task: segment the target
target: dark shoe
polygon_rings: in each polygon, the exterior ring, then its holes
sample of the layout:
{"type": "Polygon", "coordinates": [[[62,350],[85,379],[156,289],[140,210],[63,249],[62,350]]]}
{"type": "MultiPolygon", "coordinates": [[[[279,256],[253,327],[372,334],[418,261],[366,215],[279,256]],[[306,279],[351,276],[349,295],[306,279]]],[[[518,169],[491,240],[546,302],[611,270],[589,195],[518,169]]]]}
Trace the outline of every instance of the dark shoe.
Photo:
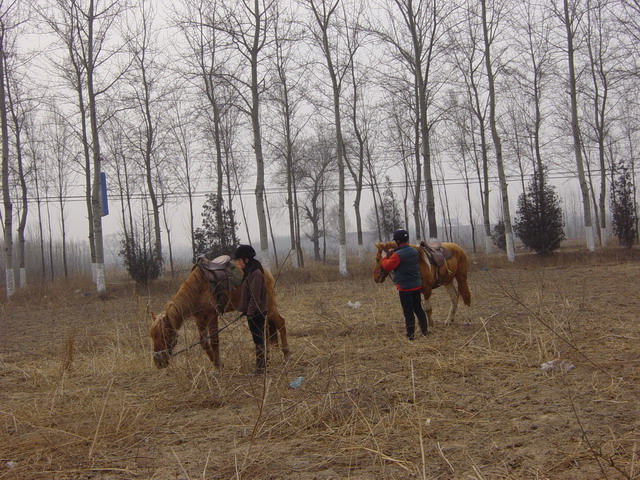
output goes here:
{"type": "Polygon", "coordinates": [[[425,330],[426,331],[422,331],[421,333],[423,337],[424,336],[425,337],[430,335],[430,332],[425,330]]]}

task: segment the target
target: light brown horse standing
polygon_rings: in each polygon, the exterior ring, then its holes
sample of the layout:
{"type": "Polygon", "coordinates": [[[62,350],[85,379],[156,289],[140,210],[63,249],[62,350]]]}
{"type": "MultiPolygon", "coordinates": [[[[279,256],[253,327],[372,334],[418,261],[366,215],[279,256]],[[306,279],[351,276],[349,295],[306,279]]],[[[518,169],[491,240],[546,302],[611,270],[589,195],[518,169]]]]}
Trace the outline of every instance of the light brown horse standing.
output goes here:
{"type": "MultiPolygon", "coordinates": [[[[445,324],[449,324],[454,321],[457,310],[458,297],[462,296],[464,302],[468,307],[471,301],[471,297],[467,281],[468,262],[465,252],[458,244],[443,242],[442,246],[451,252],[452,256],[442,267],[438,268],[430,263],[424,250],[421,246],[409,245],[419,252],[419,265],[422,281],[422,291],[425,301],[425,308],[430,328],[434,325],[432,317],[431,292],[443,284],[449,295],[451,304],[445,324]],[[458,288],[457,291],[453,283],[456,278],[458,288]]],[[[381,267],[382,252],[386,251],[391,252],[397,248],[397,243],[393,241],[383,243],[376,243],[376,266],[373,272],[373,280],[377,283],[384,282],[389,273],[381,267]]]]}
{"type": "MultiPolygon", "coordinates": [[[[219,293],[224,297],[221,302],[212,292],[209,282],[200,268],[195,266],[172,299],[165,306],[164,311],[157,315],[152,314],[152,325],[150,330],[153,346],[153,360],[157,368],[167,368],[177,341],[178,332],[187,317],[194,316],[200,336],[201,346],[218,370],[221,366],[218,332],[218,316],[226,312],[235,311],[240,300],[240,287],[231,288],[219,293]]],[[[282,351],[286,361],[290,356],[285,321],[278,311],[274,293],[275,279],[266,267],[264,273],[267,286],[268,312],[266,326],[268,343],[277,344],[279,334],[282,351]]],[[[233,269],[240,269],[234,264],[233,269]]]]}

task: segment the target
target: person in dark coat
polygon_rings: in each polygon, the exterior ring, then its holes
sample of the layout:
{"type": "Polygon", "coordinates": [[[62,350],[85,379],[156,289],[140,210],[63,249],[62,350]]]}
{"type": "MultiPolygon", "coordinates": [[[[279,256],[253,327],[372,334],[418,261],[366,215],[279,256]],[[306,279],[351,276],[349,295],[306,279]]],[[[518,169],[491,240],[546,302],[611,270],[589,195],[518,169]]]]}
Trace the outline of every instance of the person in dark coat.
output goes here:
{"type": "Polygon", "coordinates": [[[241,288],[241,296],[238,310],[247,316],[249,328],[255,345],[256,357],[256,363],[254,374],[261,374],[265,372],[266,366],[265,331],[265,323],[268,312],[267,290],[263,267],[259,261],[255,259],[256,253],[252,245],[239,245],[234,255],[234,259],[240,260],[239,264],[244,272],[241,288]]]}
{"type": "Polygon", "coordinates": [[[415,335],[415,317],[417,316],[420,329],[423,336],[428,335],[427,320],[426,315],[423,309],[421,299],[422,281],[419,268],[419,254],[417,250],[408,244],[409,238],[408,232],[403,229],[397,229],[392,236],[398,247],[389,255],[387,251],[383,253],[384,257],[380,263],[384,270],[392,272],[392,278],[399,293],[400,301],[405,319],[406,335],[409,340],[413,340],[415,335]]]}

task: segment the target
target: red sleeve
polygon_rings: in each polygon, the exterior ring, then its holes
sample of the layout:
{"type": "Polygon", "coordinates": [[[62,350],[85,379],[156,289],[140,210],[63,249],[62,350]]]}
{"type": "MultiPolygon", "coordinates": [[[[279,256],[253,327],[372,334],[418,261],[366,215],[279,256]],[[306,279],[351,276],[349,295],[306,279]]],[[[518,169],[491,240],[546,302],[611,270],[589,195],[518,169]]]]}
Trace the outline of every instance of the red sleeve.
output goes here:
{"type": "Polygon", "coordinates": [[[400,256],[395,253],[393,253],[390,257],[384,258],[382,259],[381,264],[382,268],[387,271],[391,271],[396,269],[400,264],[401,260],[400,256]]]}

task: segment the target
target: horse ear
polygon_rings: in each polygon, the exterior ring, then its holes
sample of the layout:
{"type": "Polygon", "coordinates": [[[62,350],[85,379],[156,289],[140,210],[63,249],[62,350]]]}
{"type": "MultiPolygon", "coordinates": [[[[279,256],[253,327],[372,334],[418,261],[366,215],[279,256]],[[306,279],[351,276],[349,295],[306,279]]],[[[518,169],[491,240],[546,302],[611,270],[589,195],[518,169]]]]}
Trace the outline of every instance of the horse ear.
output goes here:
{"type": "Polygon", "coordinates": [[[375,246],[377,250],[382,250],[384,246],[384,244],[380,242],[377,242],[376,241],[375,246]]]}

